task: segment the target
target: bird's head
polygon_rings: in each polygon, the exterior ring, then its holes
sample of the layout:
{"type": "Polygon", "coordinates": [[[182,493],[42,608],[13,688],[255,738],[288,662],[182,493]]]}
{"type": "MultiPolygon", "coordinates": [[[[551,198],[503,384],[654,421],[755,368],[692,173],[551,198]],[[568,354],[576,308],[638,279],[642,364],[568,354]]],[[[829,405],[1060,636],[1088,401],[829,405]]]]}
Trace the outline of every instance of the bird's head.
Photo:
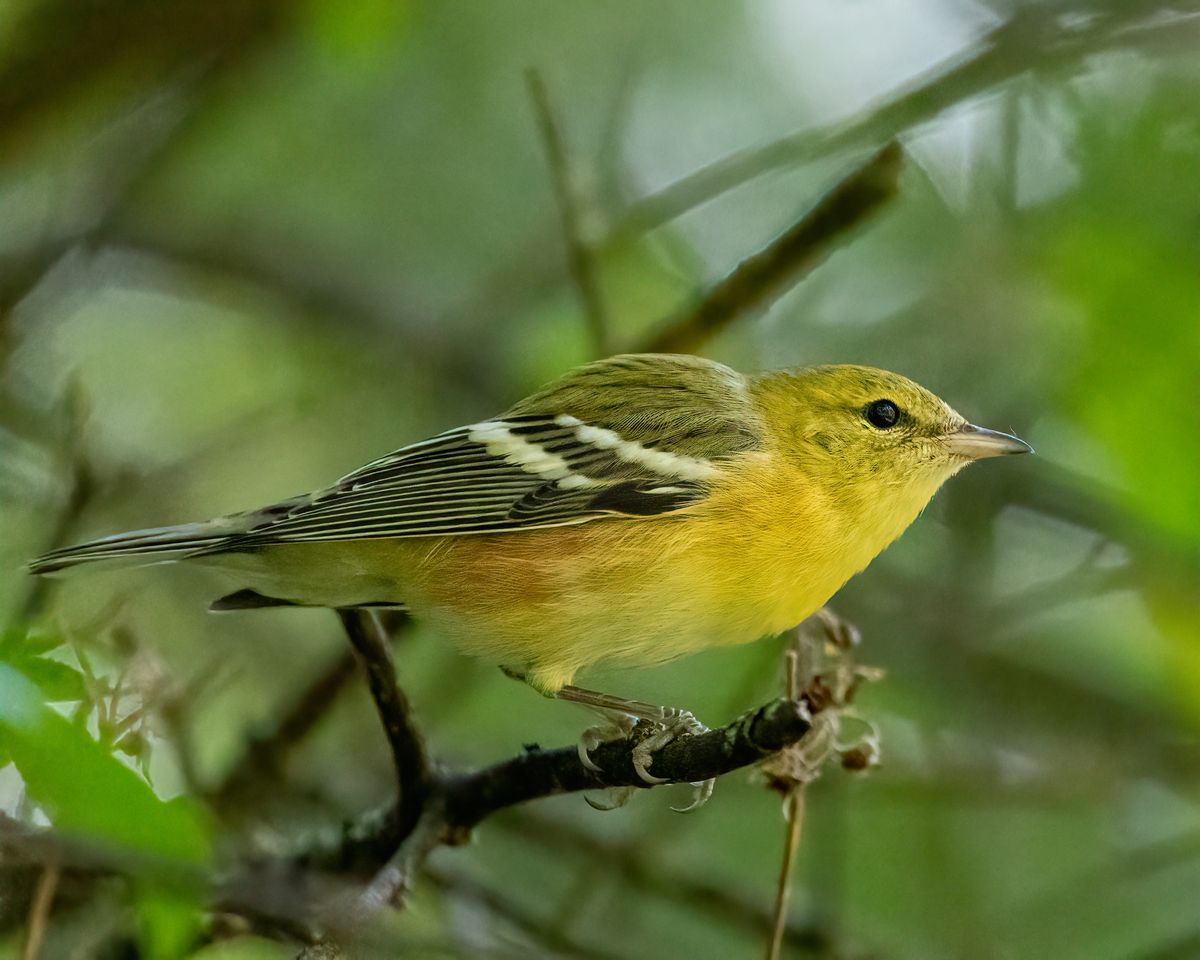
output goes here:
{"type": "Polygon", "coordinates": [[[864,509],[889,511],[889,502],[899,513],[916,515],[945,480],[971,462],[988,457],[1031,452],[1031,446],[1013,436],[973,425],[935,394],[903,376],[874,368],[851,365],[829,365],[767,375],[756,381],[755,392],[775,423],[789,424],[778,439],[782,454],[824,485],[833,500],[859,504],[864,509]]]}

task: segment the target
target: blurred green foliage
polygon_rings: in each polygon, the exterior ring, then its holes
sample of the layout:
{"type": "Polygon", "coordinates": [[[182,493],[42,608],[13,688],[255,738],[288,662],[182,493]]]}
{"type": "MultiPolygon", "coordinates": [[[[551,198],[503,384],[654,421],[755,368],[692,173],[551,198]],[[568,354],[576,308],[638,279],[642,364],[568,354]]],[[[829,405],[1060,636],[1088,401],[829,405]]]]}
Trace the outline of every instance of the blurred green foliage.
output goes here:
{"type": "MultiPolygon", "coordinates": [[[[268,731],[343,649],[335,617],[306,610],[211,618],[205,604],[228,587],[208,572],[162,567],[67,578],[35,594],[21,565],[56,541],[240,510],[315,487],[402,443],[493,413],[590,352],[521,71],[541,68],[570,148],[614,338],[630,345],[798,217],[839,172],[898,130],[910,157],[899,200],[801,285],[711,343],[709,355],[746,369],[838,360],[895,368],[936,390],[969,418],[1028,438],[1039,456],[977,467],[954,480],[910,532],[835,600],[888,676],[864,691],[858,709],[882,730],[884,767],[860,779],[833,771],[813,787],[797,876],[791,956],[1025,960],[1183,960],[1200,955],[1200,572],[1200,57],[1200,8],[1189,2],[892,2],[371,4],[23,0],[0,10],[0,623],[0,811],[135,861],[133,888],[57,898],[43,957],[115,941],[154,957],[269,958],[295,955],[264,938],[202,941],[227,928],[199,915],[196,889],[163,881],[163,861],[202,873],[215,855],[300,842],[390,798],[391,774],[382,736],[360,683],[351,684],[258,789],[215,811],[211,799],[254,735],[268,731]],[[817,132],[765,172],[650,231],[622,228],[629,205],[737,149],[748,153],[799,129],[817,132]]],[[[776,796],[734,775],[700,814],[678,818],[660,789],[606,815],[569,796],[487,820],[469,848],[439,851],[408,912],[386,924],[380,940],[407,956],[760,956],[783,832],[776,796]]],[[[399,670],[436,755],[475,765],[574,739],[587,717],[533,695],[418,628],[397,646],[399,670]]],[[[716,724],[781,689],[781,640],[637,672],[597,671],[588,685],[689,708],[716,724]]],[[[0,897],[0,957],[19,956],[28,899],[0,897]]]]}

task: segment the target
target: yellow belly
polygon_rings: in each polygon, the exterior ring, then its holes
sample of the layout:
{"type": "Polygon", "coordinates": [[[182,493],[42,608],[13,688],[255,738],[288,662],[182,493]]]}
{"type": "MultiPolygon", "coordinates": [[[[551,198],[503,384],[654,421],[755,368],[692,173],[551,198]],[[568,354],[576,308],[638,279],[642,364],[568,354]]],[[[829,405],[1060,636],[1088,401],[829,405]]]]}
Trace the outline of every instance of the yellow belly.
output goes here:
{"type": "Polygon", "coordinates": [[[652,664],[716,645],[741,644],[789,628],[813,612],[910,522],[917,510],[903,509],[887,527],[866,538],[846,526],[838,507],[803,488],[803,478],[775,470],[756,477],[741,476],[738,489],[717,489],[704,502],[680,514],[646,519],[615,518],[544,530],[447,538],[315,543],[273,547],[230,561],[263,593],[331,606],[365,602],[399,601],[465,651],[526,672],[531,684],[548,693],[571,681],[577,670],[602,659],[652,664]]]}
{"type": "Polygon", "coordinates": [[[452,538],[331,542],[266,547],[260,552],[211,558],[211,563],[238,570],[242,583],[266,594],[322,606],[346,606],[368,602],[401,602],[463,650],[524,672],[535,687],[550,693],[572,680],[579,669],[602,659],[649,664],[715,646],[748,642],[789,628],[816,610],[909,525],[933,491],[849,508],[811,485],[799,469],[780,469],[778,462],[740,470],[736,485],[718,486],[703,502],[675,515],[647,518],[612,517],[568,527],[452,538]]]}

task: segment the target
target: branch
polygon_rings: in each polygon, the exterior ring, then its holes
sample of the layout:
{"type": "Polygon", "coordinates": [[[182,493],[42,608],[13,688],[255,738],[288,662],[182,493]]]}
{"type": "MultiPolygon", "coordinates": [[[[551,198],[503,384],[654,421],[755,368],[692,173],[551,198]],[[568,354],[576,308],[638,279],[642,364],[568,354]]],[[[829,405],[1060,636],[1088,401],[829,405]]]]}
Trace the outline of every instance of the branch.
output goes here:
{"type": "Polygon", "coordinates": [[[697,304],[654,336],[642,349],[648,352],[693,352],[724,329],[737,316],[781,294],[791,283],[820,264],[846,237],[849,231],[872,215],[896,195],[904,152],[892,141],[836,185],[810,212],[759,252],[742,261],[732,272],[708,291],[697,304]]]}
{"type": "MultiPolygon", "coordinates": [[[[589,753],[600,773],[583,766],[576,746],[547,750],[533,747],[520,756],[468,773],[443,773],[431,779],[416,821],[410,827],[402,810],[371,818],[366,829],[357,829],[333,850],[315,852],[302,858],[307,865],[343,873],[372,872],[373,880],[358,902],[353,921],[361,924],[369,913],[386,905],[399,905],[429,854],[438,846],[465,843],[472,828],[490,815],[514,805],[556,795],[617,787],[650,788],[633,769],[633,752],[637,738],[604,742],[589,753]]],[[[671,783],[696,783],[744,768],[800,741],[813,726],[804,704],[781,698],[743,715],[725,727],[677,739],[655,754],[651,773],[671,783]]]]}
{"type": "MultiPolygon", "coordinates": [[[[549,750],[533,749],[520,756],[468,774],[451,777],[444,785],[447,822],[458,829],[469,829],[493,813],[516,804],[560,794],[617,787],[648,787],[632,767],[633,739],[604,742],[589,754],[603,772],[593,772],[581,764],[576,746],[549,750]]],[[[812,726],[804,705],[782,698],[749,712],[724,727],[696,735],[681,737],[656,752],[650,772],[672,783],[694,783],[717,777],[757,762],[800,740],[812,726]]]]}
{"type": "Polygon", "coordinates": [[[366,673],[369,688],[384,728],[392,755],[397,777],[398,797],[394,826],[400,836],[406,836],[414,830],[426,805],[432,782],[432,773],[423,740],[413,721],[411,705],[397,683],[394,662],[387,636],[371,611],[339,610],[338,614],[349,639],[366,673]]]}
{"type": "MultiPolygon", "coordinates": [[[[617,880],[637,888],[639,897],[651,896],[671,900],[712,917],[718,917],[756,937],[772,924],[772,914],[763,904],[724,883],[693,871],[674,871],[653,855],[639,838],[614,840],[562,819],[549,817],[524,808],[520,813],[513,813],[503,819],[501,826],[523,842],[536,844],[560,859],[565,850],[592,864],[600,863],[613,871],[617,880]]],[[[788,921],[785,933],[785,944],[792,949],[824,955],[832,951],[833,942],[828,932],[817,925],[788,921]]],[[[436,871],[431,867],[426,873],[436,879],[436,871]]]]}
{"type": "Polygon", "coordinates": [[[602,357],[609,354],[608,324],[596,274],[591,249],[584,235],[584,217],[580,214],[577,185],[560,128],[556,121],[542,77],[536,69],[530,68],[525,73],[529,96],[534,108],[548,162],[561,219],[561,226],[567,249],[568,265],[580,298],[592,336],[594,353],[602,357]]]}

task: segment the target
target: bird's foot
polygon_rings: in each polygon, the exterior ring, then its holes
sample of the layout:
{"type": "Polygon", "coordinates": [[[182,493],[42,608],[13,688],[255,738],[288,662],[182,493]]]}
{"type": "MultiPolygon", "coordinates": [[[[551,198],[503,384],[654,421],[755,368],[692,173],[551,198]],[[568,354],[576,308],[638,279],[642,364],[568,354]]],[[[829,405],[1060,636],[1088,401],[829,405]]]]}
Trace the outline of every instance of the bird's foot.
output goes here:
{"type": "MultiPolygon", "coordinates": [[[[649,772],[655,753],[682,736],[692,736],[708,732],[709,728],[701,722],[689,711],[663,706],[660,719],[646,720],[655,729],[635,745],[632,754],[632,761],[636,774],[647,784],[656,785],[670,782],[667,778],[658,777],[649,772]]],[[[694,791],[691,802],[682,807],[671,807],[675,811],[683,813],[692,812],[703,806],[712,795],[716,782],[715,778],[693,783],[694,791]]]]}
{"type": "Polygon", "coordinates": [[[577,745],[577,749],[580,761],[584,767],[594,772],[602,772],[602,768],[591,759],[590,753],[601,744],[610,740],[627,739],[634,731],[638,722],[637,718],[623,713],[606,713],[607,722],[590,727],[584,730],[577,745]]]}
{"type": "MultiPolygon", "coordinates": [[[[600,743],[613,739],[637,739],[632,751],[632,762],[639,779],[652,786],[670,782],[667,778],[658,777],[650,772],[655,753],[682,736],[690,736],[708,732],[709,728],[699,721],[690,711],[621,698],[567,685],[555,693],[558,698],[582,704],[600,711],[609,720],[607,724],[590,728],[582,736],[578,747],[581,764],[594,772],[603,772],[589,755],[600,743]]],[[[712,794],[716,780],[708,780],[694,783],[696,791],[691,804],[676,810],[689,812],[703,806],[712,794]]]]}

